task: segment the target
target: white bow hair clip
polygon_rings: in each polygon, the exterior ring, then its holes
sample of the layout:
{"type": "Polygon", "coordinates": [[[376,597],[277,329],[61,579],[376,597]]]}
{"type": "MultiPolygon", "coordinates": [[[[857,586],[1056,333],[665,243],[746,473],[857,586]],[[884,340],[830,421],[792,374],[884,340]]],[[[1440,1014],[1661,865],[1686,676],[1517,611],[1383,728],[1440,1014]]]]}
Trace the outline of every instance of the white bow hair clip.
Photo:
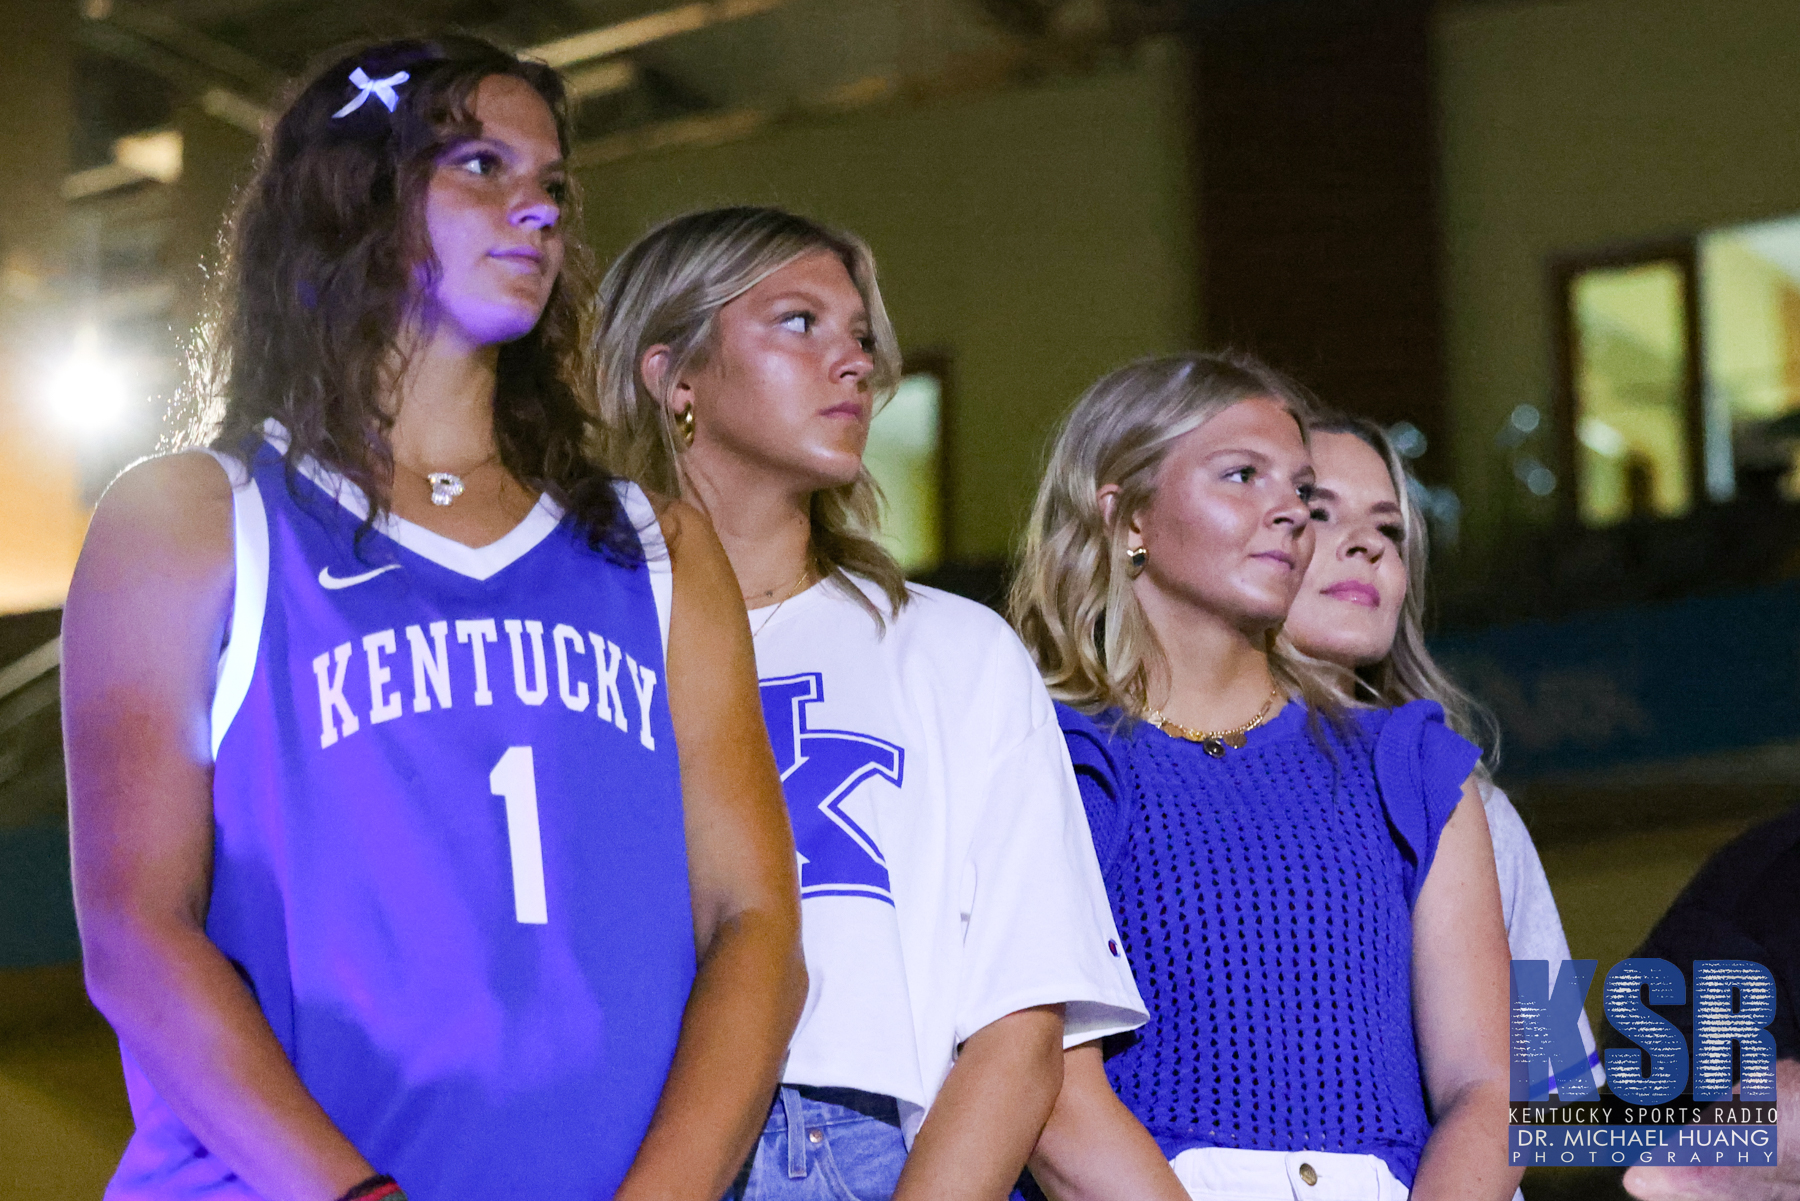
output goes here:
{"type": "Polygon", "coordinates": [[[408,71],[400,71],[383,79],[372,80],[359,65],[350,72],[349,82],[360,89],[357,95],[342,108],[333,114],[334,119],[343,117],[357,110],[373,95],[379,99],[391,114],[397,108],[398,100],[397,86],[411,79],[408,71]]]}

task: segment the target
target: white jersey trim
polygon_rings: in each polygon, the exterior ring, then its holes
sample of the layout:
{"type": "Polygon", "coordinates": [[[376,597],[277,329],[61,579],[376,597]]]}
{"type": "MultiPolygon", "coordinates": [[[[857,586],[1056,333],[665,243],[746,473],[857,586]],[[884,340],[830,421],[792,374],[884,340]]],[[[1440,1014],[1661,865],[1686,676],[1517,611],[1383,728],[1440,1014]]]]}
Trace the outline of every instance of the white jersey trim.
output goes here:
{"type": "MultiPolygon", "coordinates": [[[[494,542],[482,547],[467,546],[388,512],[373,527],[400,545],[442,567],[476,580],[486,580],[517,561],[551,534],[563,518],[563,509],[546,494],[517,526],[494,542]]],[[[358,521],[368,520],[368,500],[358,486],[308,457],[299,466],[299,472],[331,496],[358,521]]],[[[279,451],[285,454],[289,442],[285,428],[272,418],[263,424],[264,437],[279,451]]]]}
{"type": "Polygon", "coordinates": [[[269,582],[269,531],[261,494],[246,465],[237,458],[209,449],[208,453],[225,472],[233,492],[234,591],[230,629],[220,657],[211,714],[211,750],[215,761],[223,739],[250,689],[259,650],[269,582]]]}
{"type": "Polygon", "coordinates": [[[673,580],[672,564],[658,518],[648,497],[637,484],[620,479],[614,485],[623,502],[626,517],[636,531],[643,549],[659,623],[665,662],[668,654],[673,580]]]}

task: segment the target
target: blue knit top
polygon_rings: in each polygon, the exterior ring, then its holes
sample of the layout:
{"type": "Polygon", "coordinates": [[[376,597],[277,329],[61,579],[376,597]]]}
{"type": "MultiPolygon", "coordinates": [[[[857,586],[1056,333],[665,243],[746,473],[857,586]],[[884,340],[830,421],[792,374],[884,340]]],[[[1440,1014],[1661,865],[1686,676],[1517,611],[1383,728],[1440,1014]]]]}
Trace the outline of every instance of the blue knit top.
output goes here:
{"type": "Polygon", "coordinates": [[[1220,759],[1151,726],[1059,708],[1119,930],[1152,1020],[1109,1048],[1108,1073],[1115,1090],[1170,1157],[1195,1146],[1376,1154],[1410,1189],[1430,1129],[1410,1008],[1411,908],[1479,750],[1446,728],[1439,705],[1419,700],[1396,710],[1356,711],[1342,732],[1306,720],[1305,707],[1293,703],[1220,759]]]}

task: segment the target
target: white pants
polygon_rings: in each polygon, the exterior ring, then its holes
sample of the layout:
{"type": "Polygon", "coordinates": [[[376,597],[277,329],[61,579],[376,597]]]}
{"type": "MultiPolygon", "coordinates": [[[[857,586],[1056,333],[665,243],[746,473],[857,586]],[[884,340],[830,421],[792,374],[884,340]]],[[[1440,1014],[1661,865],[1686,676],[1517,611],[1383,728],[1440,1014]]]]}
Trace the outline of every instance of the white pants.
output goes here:
{"type": "Polygon", "coordinates": [[[1407,1201],[1408,1191],[1379,1156],[1309,1151],[1288,1152],[1226,1148],[1194,1148],[1182,1152],[1170,1162],[1175,1174],[1195,1201],[1407,1201]]]}

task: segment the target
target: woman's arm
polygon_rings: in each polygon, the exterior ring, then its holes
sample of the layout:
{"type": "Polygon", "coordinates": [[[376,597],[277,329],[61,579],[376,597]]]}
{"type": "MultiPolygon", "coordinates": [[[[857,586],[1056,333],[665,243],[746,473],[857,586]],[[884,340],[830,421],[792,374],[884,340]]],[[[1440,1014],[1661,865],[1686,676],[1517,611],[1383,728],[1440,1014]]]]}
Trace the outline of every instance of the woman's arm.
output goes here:
{"type": "Polygon", "coordinates": [[[1053,1004],[1014,1012],[985,1025],[966,1040],[916,1139],[894,1193],[895,1201],[962,1201],[1000,1201],[1009,1194],[1056,1101],[1062,1078],[1063,1006],[1053,1004]]]}
{"type": "Polygon", "coordinates": [[[673,502],[663,511],[662,524],[675,572],[667,664],[669,702],[677,740],[699,969],[684,1016],[675,1058],[648,1133],[616,1197],[714,1201],[725,1192],[764,1125],[787,1045],[805,1002],[806,980],[799,935],[797,860],[781,788],[763,719],[747,617],[730,564],[705,517],[688,505],[673,502]]]}
{"type": "Polygon", "coordinates": [[[1442,833],[1434,860],[1414,906],[1413,996],[1421,1069],[1434,1122],[1411,1193],[1421,1201],[1461,1198],[1471,1201],[1502,1201],[1514,1192],[1523,1170],[1507,1166],[1509,1064],[1508,1051],[1509,960],[1491,844],[1479,794],[1471,778],[1442,833]]]}
{"type": "Polygon", "coordinates": [[[307,1093],[245,985],[205,933],[212,861],[210,706],[233,585],[232,496],[225,474],[209,457],[195,454],[152,460],[133,468],[106,493],[93,518],[64,609],[62,685],[76,903],[89,993],[164,1100],[206,1148],[270,1201],[330,1201],[373,1172],[307,1093]]]}
{"type": "Polygon", "coordinates": [[[1106,1076],[1100,1042],[1081,1044],[1064,1052],[1063,1086],[1029,1164],[1034,1176],[1051,1201],[1188,1201],[1188,1196],[1153,1137],[1119,1099],[1106,1076]]]}

